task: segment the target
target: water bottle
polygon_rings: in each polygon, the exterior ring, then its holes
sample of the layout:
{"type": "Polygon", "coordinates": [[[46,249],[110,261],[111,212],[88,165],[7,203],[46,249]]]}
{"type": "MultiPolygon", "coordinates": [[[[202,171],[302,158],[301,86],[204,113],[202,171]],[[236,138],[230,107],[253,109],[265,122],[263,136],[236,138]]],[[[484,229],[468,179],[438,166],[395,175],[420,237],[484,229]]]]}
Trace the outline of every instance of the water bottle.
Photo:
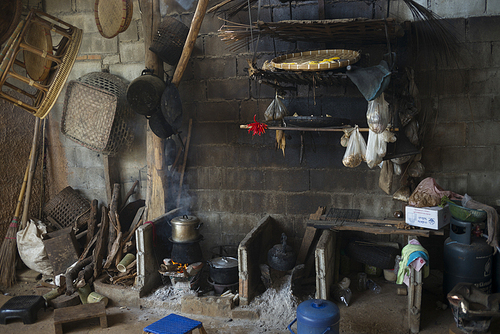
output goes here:
{"type": "Polygon", "coordinates": [[[381,292],[381,287],[372,280],[370,279],[368,279],[367,282],[367,288],[377,294],[381,292]]]}
{"type": "Polygon", "coordinates": [[[367,277],[366,273],[362,272],[359,272],[357,276],[358,280],[356,281],[358,282],[357,289],[361,292],[366,290],[367,288],[367,277]]]}

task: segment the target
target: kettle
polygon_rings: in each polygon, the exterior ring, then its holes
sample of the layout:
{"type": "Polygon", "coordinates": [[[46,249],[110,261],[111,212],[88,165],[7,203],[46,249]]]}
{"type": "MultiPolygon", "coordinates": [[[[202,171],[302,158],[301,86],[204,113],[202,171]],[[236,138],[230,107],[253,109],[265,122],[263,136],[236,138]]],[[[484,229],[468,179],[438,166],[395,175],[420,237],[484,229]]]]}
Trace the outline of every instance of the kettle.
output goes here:
{"type": "Polygon", "coordinates": [[[277,244],[272,247],[268,252],[268,263],[271,268],[281,271],[285,271],[293,269],[295,265],[296,259],[295,253],[293,252],[292,247],[286,244],[287,238],[286,234],[282,232],[281,240],[281,244],[277,244]]]}
{"type": "Polygon", "coordinates": [[[297,317],[288,326],[289,331],[294,334],[296,333],[290,327],[297,321],[297,334],[339,334],[340,311],[336,304],[330,301],[321,299],[314,299],[310,300],[307,300],[301,303],[297,308],[297,317]]]}

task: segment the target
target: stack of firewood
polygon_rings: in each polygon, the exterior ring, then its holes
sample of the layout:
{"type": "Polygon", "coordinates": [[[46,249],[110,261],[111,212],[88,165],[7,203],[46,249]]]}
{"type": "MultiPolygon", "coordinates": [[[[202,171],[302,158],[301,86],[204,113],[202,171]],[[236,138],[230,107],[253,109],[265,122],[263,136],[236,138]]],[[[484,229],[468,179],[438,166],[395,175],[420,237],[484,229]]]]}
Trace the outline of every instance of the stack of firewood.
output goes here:
{"type": "MultiPolygon", "coordinates": [[[[134,219],[127,231],[122,231],[118,211],[118,199],[120,191],[120,184],[114,184],[111,202],[109,209],[105,206],[102,207],[102,212],[100,222],[98,222],[98,209],[97,200],[92,201],[91,206],[91,212],[87,229],[85,247],[77,263],[71,268],[67,270],[65,275],[66,294],[71,295],[78,289],[88,284],[92,284],[103,272],[107,272],[107,283],[129,286],[134,284],[137,273],[135,256],[132,255],[136,253],[135,236],[135,231],[143,222],[144,207],[141,207],[137,212],[134,219]],[[129,263],[122,263],[120,270],[117,268],[121,260],[128,254],[132,254],[127,257],[129,263]]],[[[133,194],[138,182],[136,181],[126,197],[125,202],[133,194]]]]}

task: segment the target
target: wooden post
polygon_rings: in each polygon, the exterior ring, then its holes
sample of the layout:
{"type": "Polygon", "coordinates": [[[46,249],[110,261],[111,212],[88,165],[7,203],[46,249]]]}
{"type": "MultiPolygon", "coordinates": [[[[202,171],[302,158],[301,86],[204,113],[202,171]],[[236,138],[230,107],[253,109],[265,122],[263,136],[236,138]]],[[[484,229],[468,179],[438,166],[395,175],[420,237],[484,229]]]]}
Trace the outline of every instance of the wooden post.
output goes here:
{"type": "MultiPolygon", "coordinates": [[[[146,206],[148,207],[148,221],[165,213],[166,209],[166,199],[168,183],[167,182],[164,151],[164,140],[156,136],[148,126],[147,137],[147,165],[148,169],[147,178],[146,206]]],[[[154,74],[159,75],[163,80],[163,63],[149,48],[161,22],[161,17],[159,5],[159,0],[140,0],[140,7],[142,11],[142,21],[144,34],[145,52],[145,67],[154,71],[154,74]]]]}

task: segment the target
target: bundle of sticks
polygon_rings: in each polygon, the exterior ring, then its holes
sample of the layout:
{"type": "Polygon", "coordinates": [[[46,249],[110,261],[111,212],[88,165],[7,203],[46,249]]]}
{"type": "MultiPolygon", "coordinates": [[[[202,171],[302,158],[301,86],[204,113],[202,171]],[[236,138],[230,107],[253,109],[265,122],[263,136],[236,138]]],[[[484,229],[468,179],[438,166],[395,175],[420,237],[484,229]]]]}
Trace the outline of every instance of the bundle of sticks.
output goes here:
{"type": "MultiPolygon", "coordinates": [[[[78,289],[88,284],[92,284],[105,270],[110,278],[109,280],[112,284],[133,285],[137,274],[135,255],[136,251],[134,234],[138,227],[142,225],[144,213],[144,206],[138,209],[130,226],[127,231],[123,231],[120,222],[118,210],[118,199],[120,191],[120,184],[114,184],[112,197],[109,209],[105,206],[102,207],[101,221],[97,222],[98,211],[97,200],[92,201],[91,206],[91,213],[86,234],[86,245],[77,263],[65,272],[66,295],[71,295],[78,289]],[[126,259],[130,259],[126,265],[120,264],[127,254],[131,254],[126,259]]],[[[127,194],[125,202],[133,194],[138,182],[137,180],[127,194]]]]}

